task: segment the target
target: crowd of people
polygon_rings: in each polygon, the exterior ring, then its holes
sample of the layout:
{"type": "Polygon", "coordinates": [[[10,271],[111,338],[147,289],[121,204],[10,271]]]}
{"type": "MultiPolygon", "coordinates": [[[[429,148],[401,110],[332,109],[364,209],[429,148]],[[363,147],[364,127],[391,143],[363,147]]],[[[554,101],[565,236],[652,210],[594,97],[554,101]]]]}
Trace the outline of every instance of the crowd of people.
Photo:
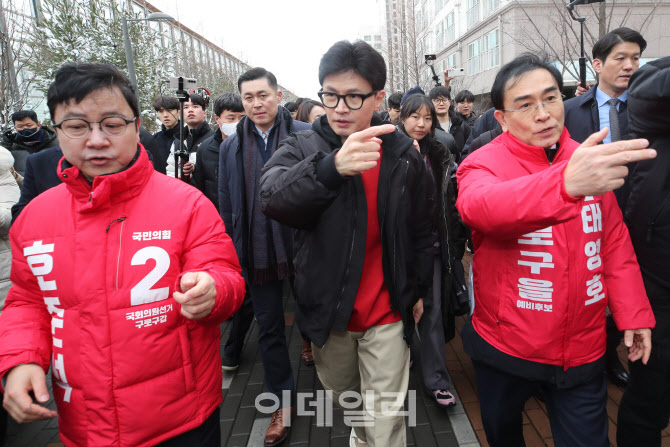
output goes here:
{"type": "Polygon", "coordinates": [[[555,66],[536,54],[523,54],[500,68],[491,89],[491,108],[478,114],[473,93],[465,89],[452,96],[448,69],[443,83],[426,93],[419,87],[385,96],[386,68],[383,56],[364,41],[335,43],[320,59],[318,100],[304,98],[284,104],[275,75],[260,66],[246,71],[237,79],[238,92],[226,92],[212,101],[213,129],[208,121],[209,99],[193,91],[183,98],[183,124],[177,97],[158,96],[152,105],[163,127],[153,135],[143,129],[135,89],[114,65],[70,62],[58,70],[46,97],[53,129],[41,125],[34,110],[13,113],[13,131],[3,134],[0,162],[0,364],[4,409],[19,423],[58,417],[60,438],[67,446],[219,446],[222,372],[238,369],[246,335],[255,317],[266,391],[279,402],[263,440],[266,447],[281,445],[287,439],[296,407],[296,387],[285,335],[283,299],[287,289],[295,296],[297,322],[303,340],[300,360],[312,366],[336,405],[353,392],[361,396],[355,408],[371,423],[352,426],[350,446],[406,446],[404,403],[414,358],[418,358],[424,390],[440,408],[456,405],[445,357],[445,344],[455,336],[455,317],[470,315],[460,335],[475,370],[483,424],[489,446],[524,447],[522,410],[532,394],[545,401],[555,446],[609,446],[606,376],[625,389],[618,415],[617,446],[659,446],[670,415],[670,284],[666,270],[670,254],[669,133],[670,57],[639,65],[647,43],[637,31],[621,27],[603,36],[593,47],[593,67],[600,78],[595,86],[579,86],[575,97],[564,102],[563,79],[555,66]],[[45,408],[49,368],[58,412],[45,408]],[[219,324],[231,318],[230,332],[221,357],[219,324]],[[616,351],[622,340],[628,351],[628,369],[620,362],[616,351]],[[471,271],[465,272],[461,261],[467,249],[473,253],[471,271]]]}

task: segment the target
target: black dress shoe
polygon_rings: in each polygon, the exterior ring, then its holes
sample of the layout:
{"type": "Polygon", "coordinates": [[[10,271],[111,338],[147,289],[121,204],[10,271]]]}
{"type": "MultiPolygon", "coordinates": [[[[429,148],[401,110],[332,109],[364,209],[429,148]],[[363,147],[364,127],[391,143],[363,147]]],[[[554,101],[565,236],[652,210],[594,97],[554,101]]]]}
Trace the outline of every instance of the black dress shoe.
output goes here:
{"type": "Polygon", "coordinates": [[[612,382],[621,387],[626,387],[629,382],[629,376],[627,372],[624,368],[620,361],[617,359],[616,361],[608,362],[606,370],[608,376],[612,382]]]}

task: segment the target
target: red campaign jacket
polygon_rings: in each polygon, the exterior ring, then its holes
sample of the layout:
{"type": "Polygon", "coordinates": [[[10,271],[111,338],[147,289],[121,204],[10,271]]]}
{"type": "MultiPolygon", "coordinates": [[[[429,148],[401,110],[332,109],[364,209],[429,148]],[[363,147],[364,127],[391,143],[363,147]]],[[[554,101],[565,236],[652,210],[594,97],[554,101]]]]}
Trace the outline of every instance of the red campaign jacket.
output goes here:
{"type": "Polygon", "coordinates": [[[467,157],[457,171],[459,193],[457,207],[464,221],[473,231],[474,254],[473,263],[475,306],[472,322],[477,334],[501,352],[526,360],[569,368],[594,361],[604,354],[606,342],[604,310],[608,305],[620,330],[654,327],[655,320],[646,294],[633,248],[614,195],[610,192],[601,196],[573,198],[564,189],[563,172],[570,157],[579,144],[570,138],[565,128],[559,140],[559,150],[551,166],[543,149],[525,144],[506,132],[485,147],[467,157]]]}
{"type": "Polygon", "coordinates": [[[243,301],[245,286],[234,247],[214,206],[198,190],[182,182],[154,171],[144,149],[137,160],[128,170],[95,178],[92,187],[76,167],[64,168],[62,159],[58,171],[64,183],[39,195],[24,210],[11,229],[13,263],[11,274],[12,284],[0,322],[0,375],[4,376],[11,367],[25,363],[36,363],[46,371],[52,366],[53,390],[59,414],[60,439],[68,446],[150,446],[197,427],[222,403],[219,324],[235,312],[243,301]],[[218,295],[211,315],[196,321],[186,320],[172,296],[184,272],[205,271],[214,278],[218,295]]]}

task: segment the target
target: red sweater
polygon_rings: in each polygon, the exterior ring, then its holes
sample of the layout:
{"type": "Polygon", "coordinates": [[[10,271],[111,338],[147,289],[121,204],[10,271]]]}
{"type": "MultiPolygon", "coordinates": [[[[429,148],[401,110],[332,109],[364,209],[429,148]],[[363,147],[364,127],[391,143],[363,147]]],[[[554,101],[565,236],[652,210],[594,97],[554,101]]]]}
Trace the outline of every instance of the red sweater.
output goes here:
{"type": "Polygon", "coordinates": [[[393,323],[401,320],[400,315],[392,313],[389,293],[384,281],[382,262],[382,250],[377,201],[378,184],[381,161],[381,156],[376,167],[364,172],[361,176],[364,186],[367,204],[367,216],[366,249],[361,278],[354,305],[347,329],[353,332],[363,332],[375,326],[393,323]]]}

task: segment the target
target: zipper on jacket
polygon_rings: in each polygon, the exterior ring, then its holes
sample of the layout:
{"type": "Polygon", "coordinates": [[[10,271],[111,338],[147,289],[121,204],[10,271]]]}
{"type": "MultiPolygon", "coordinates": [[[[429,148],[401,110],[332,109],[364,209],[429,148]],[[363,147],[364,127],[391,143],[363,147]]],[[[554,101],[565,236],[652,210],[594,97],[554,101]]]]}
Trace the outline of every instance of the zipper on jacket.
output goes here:
{"type": "MultiPolygon", "coordinates": [[[[354,206],[353,227],[352,240],[350,245],[349,254],[347,265],[343,279],[342,283],[342,287],[340,293],[340,297],[336,307],[338,311],[341,304],[345,289],[350,268],[351,262],[353,255],[353,250],[355,241],[356,233],[357,209],[357,203],[355,203],[354,206]]],[[[354,193],[354,198],[356,195],[354,193]]]]}
{"type": "MultiPolygon", "coordinates": [[[[391,180],[395,171],[400,163],[400,160],[398,160],[392,169],[390,174],[388,177],[387,188],[390,193],[391,185],[391,180]]],[[[385,203],[384,215],[383,213],[381,224],[380,234],[383,236],[384,232],[384,226],[386,214],[388,206],[385,203]]]]}
{"type": "MultiPolygon", "coordinates": [[[[396,247],[397,245],[396,236],[398,229],[398,223],[397,221],[399,212],[397,212],[395,217],[396,219],[396,230],[393,235],[392,267],[392,271],[394,278],[394,283],[396,278],[396,247]]],[[[402,185],[401,194],[398,203],[402,203],[404,197],[404,193],[406,188],[406,179],[409,168],[409,161],[405,159],[405,171],[402,178],[402,185]]],[[[391,299],[391,310],[394,310],[394,306],[393,299],[391,299]]],[[[396,301],[395,307],[399,312],[400,310],[397,302],[396,301]]],[[[394,284],[395,294],[397,294],[397,289],[394,284]]],[[[397,295],[395,298],[397,299],[397,295]]],[[[390,297],[393,298],[393,296],[390,297]]]]}
{"type": "Polygon", "coordinates": [[[444,223],[446,231],[446,243],[447,257],[448,261],[447,266],[448,273],[450,276],[452,272],[451,265],[451,257],[449,243],[449,237],[450,233],[448,224],[447,213],[447,199],[446,201],[449,186],[447,182],[451,182],[449,173],[451,161],[451,155],[447,161],[447,168],[445,172],[445,176],[443,186],[445,188],[443,193],[441,191],[444,214],[444,223]]]}
{"type": "MultiPolygon", "coordinates": [[[[388,175],[387,190],[389,191],[387,194],[387,198],[386,203],[388,201],[388,197],[390,194],[391,184],[391,180],[396,170],[400,163],[400,160],[398,159],[392,169],[389,176],[388,175]]],[[[384,207],[384,212],[381,219],[380,232],[380,237],[383,238],[385,234],[384,230],[386,218],[386,215],[388,211],[388,206],[385,202],[384,207]]],[[[392,297],[395,292],[389,289],[389,296],[392,297]]],[[[393,304],[390,298],[390,308],[393,312],[393,304]]],[[[382,252],[383,250],[383,243],[382,245],[382,252]]],[[[395,244],[395,238],[394,241],[395,244]]]]}
{"type": "Polygon", "coordinates": [[[105,231],[108,233],[112,225],[116,222],[120,222],[121,226],[119,236],[119,246],[117,256],[116,276],[115,283],[116,290],[120,289],[119,288],[119,273],[120,261],[122,246],[122,234],[123,230],[124,222],[127,218],[126,217],[123,217],[112,220],[108,226],[105,231]]]}

